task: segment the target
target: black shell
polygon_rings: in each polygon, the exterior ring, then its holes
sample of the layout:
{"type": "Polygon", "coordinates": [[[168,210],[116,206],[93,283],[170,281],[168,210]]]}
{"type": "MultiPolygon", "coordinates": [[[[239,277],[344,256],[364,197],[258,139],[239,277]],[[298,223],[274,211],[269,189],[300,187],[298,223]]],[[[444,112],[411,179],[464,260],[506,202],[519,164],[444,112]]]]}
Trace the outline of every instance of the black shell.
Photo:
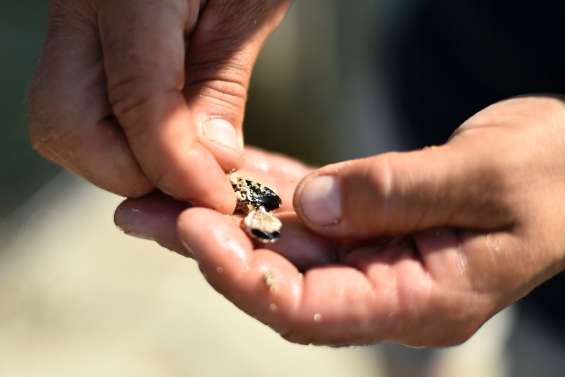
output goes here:
{"type": "Polygon", "coordinates": [[[262,207],[268,212],[279,208],[282,202],[277,193],[268,187],[258,182],[243,178],[239,178],[236,182],[232,182],[234,190],[240,194],[238,198],[238,207],[236,211],[246,213],[251,209],[256,209],[262,207]]]}
{"type": "Polygon", "coordinates": [[[273,242],[279,239],[281,235],[279,231],[271,232],[267,232],[257,229],[251,229],[251,234],[256,238],[269,243],[273,242]]]}
{"type": "Polygon", "coordinates": [[[271,189],[265,186],[252,181],[246,180],[246,182],[250,188],[248,195],[248,202],[255,207],[263,207],[267,211],[271,211],[279,208],[282,202],[280,197],[271,189]]]}

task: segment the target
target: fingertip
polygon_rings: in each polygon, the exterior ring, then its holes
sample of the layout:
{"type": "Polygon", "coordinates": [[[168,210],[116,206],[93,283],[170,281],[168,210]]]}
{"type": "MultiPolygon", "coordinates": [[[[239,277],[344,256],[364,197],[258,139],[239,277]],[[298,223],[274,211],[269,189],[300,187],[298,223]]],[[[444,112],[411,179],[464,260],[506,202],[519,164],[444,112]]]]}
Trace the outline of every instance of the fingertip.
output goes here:
{"type": "Polygon", "coordinates": [[[208,282],[219,292],[245,311],[256,318],[282,332],[290,321],[300,301],[302,285],[302,276],[293,264],[277,253],[266,249],[253,250],[253,245],[239,226],[240,219],[222,215],[204,208],[193,208],[182,213],[177,222],[179,236],[185,246],[194,256],[208,282]]]}
{"type": "Polygon", "coordinates": [[[162,191],[179,200],[189,202],[194,205],[214,209],[223,214],[232,214],[236,206],[236,198],[230,183],[229,178],[209,151],[198,143],[194,143],[186,152],[178,152],[179,156],[173,159],[171,165],[163,165],[164,171],[158,181],[157,185],[162,191]]]}
{"type": "Polygon", "coordinates": [[[331,175],[314,175],[307,178],[300,186],[297,203],[303,218],[309,223],[317,227],[324,227],[336,225],[342,220],[342,196],[341,183],[338,177],[331,175]]]}
{"type": "Polygon", "coordinates": [[[168,249],[173,250],[183,255],[188,256],[180,243],[175,230],[175,224],[178,216],[185,207],[186,209],[186,204],[177,201],[160,193],[153,193],[139,199],[129,199],[122,202],[117,208],[114,214],[114,223],[121,230],[128,235],[138,238],[155,241],[168,249]]]}
{"type": "Polygon", "coordinates": [[[249,262],[250,254],[253,249],[253,245],[234,220],[230,217],[205,208],[191,208],[181,213],[177,220],[177,231],[180,241],[195,257],[200,263],[202,268],[206,270],[216,269],[220,266],[224,270],[233,272],[246,267],[249,262]]]}
{"type": "Polygon", "coordinates": [[[114,212],[114,224],[123,232],[129,236],[151,241],[155,240],[154,231],[149,224],[145,215],[139,207],[135,204],[135,200],[128,199],[122,202],[114,212]]]}
{"type": "Polygon", "coordinates": [[[332,238],[341,238],[346,235],[343,234],[344,212],[343,205],[345,200],[342,179],[333,169],[329,169],[323,168],[323,170],[318,170],[305,177],[297,186],[293,200],[293,205],[296,213],[305,226],[314,232],[332,238]]]}
{"type": "Polygon", "coordinates": [[[143,217],[149,220],[153,220],[157,223],[166,219],[172,218],[176,219],[181,212],[187,205],[163,194],[159,192],[154,192],[139,198],[133,198],[127,199],[121,202],[116,209],[114,216],[114,223],[119,226],[130,224],[133,220],[143,217]]]}
{"type": "Polygon", "coordinates": [[[176,229],[178,234],[181,241],[185,246],[190,246],[187,244],[191,243],[191,238],[193,237],[193,233],[199,229],[196,226],[199,213],[204,213],[206,216],[206,210],[199,208],[192,208],[194,209],[184,211],[178,216],[176,224],[176,229]]]}

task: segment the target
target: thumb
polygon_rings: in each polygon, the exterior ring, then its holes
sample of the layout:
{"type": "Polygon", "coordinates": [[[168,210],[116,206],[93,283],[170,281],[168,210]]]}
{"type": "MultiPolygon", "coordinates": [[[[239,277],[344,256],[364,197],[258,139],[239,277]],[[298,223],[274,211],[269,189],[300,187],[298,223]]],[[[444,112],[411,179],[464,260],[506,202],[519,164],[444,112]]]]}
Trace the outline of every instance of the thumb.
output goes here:
{"type": "Polygon", "coordinates": [[[187,81],[184,92],[198,128],[199,140],[227,170],[240,167],[241,163],[234,165],[230,161],[234,161],[232,147],[234,138],[239,142],[239,149],[243,151],[243,137],[242,126],[250,80],[256,60],[266,40],[283,19],[290,2],[286,0],[262,1],[255,0],[237,1],[227,1],[208,1],[197,24],[188,41],[186,63],[187,81]]]}
{"type": "Polygon", "coordinates": [[[500,200],[503,184],[500,174],[492,163],[470,152],[450,144],[407,153],[391,153],[327,166],[306,177],[297,188],[294,200],[295,209],[306,225],[315,231],[331,237],[348,238],[364,238],[388,235],[398,235],[441,226],[480,229],[508,225],[510,217],[509,212],[500,200]]]}
{"type": "Polygon", "coordinates": [[[250,0],[243,2],[230,0],[190,1],[124,1],[101,1],[98,18],[108,93],[108,100],[126,136],[128,145],[145,176],[162,191],[177,199],[228,213],[233,211],[236,200],[224,172],[241,167],[243,157],[241,125],[251,69],[262,44],[284,13],[286,0],[268,1],[250,0]],[[198,3],[207,5],[195,8],[198,3]]]}

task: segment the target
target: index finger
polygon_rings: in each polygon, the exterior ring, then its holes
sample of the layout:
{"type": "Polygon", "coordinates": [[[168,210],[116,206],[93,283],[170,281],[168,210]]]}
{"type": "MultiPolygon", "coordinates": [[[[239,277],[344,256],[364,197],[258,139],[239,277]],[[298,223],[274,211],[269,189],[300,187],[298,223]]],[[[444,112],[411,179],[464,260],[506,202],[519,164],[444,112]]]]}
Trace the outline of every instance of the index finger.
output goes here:
{"type": "Polygon", "coordinates": [[[328,265],[313,268],[302,274],[281,252],[264,248],[256,249],[240,227],[231,219],[207,209],[193,208],[182,213],[177,224],[180,239],[199,263],[200,268],[212,286],[241,309],[274,329],[289,340],[300,343],[339,344],[365,343],[379,339],[389,330],[386,319],[393,302],[388,294],[376,295],[369,279],[358,269],[343,265],[328,265]],[[202,223],[215,224],[212,228],[203,229],[202,223]]]}
{"type": "MultiPolygon", "coordinates": [[[[125,132],[132,150],[146,175],[163,191],[179,199],[214,208],[222,212],[231,212],[235,205],[235,199],[224,171],[210,152],[198,142],[195,119],[188,106],[182,92],[185,82],[185,34],[198,16],[198,2],[186,1],[107,1],[102,4],[99,13],[99,23],[107,80],[109,101],[125,132]]],[[[234,156],[233,166],[238,164],[238,156],[234,156]]]]}

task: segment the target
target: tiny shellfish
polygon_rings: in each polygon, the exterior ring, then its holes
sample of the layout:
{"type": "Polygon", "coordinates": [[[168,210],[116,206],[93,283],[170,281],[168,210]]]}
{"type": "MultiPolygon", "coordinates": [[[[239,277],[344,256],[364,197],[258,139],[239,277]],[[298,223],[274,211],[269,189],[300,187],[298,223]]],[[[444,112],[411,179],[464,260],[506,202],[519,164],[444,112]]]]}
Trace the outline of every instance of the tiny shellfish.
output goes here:
{"type": "Polygon", "coordinates": [[[242,227],[250,237],[262,243],[272,243],[277,241],[280,237],[282,226],[282,222],[270,212],[279,208],[282,202],[281,199],[274,190],[258,182],[248,178],[243,177],[232,172],[229,176],[231,185],[237,197],[237,206],[235,212],[246,215],[242,223],[242,227]]]}

